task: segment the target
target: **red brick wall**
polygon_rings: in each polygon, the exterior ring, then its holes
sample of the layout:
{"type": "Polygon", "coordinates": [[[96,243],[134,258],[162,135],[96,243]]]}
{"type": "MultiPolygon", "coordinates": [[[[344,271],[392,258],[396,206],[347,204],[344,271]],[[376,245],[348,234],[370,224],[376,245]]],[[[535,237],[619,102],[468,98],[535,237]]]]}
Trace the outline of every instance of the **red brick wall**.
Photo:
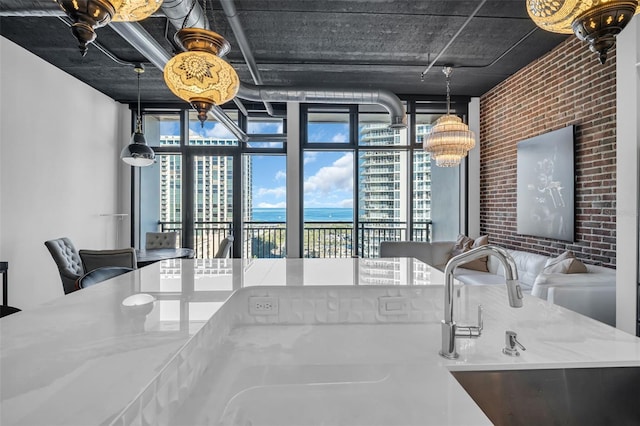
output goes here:
{"type": "Polygon", "coordinates": [[[585,44],[573,36],[546,55],[525,67],[481,97],[480,104],[480,221],[481,233],[489,235],[490,242],[509,248],[552,255],[571,249],[580,258],[590,263],[615,267],[616,224],[615,219],[616,196],[616,108],[615,49],[611,51],[605,66],[601,65],[585,44]],[[516,211],[516,142],[573,124],[576,130],[575,161],[576,184],[575,191],[575,218],[576,226],[575,243],[517,234],[516,211]]]}

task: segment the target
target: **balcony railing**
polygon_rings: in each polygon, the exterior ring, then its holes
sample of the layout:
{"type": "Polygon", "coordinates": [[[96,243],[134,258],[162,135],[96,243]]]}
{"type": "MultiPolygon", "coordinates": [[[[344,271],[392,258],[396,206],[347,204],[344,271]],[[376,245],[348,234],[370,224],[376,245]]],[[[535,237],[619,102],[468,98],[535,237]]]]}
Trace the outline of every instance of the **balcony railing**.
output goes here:
{"type": "MultiPolygon", "coordinates": [[[[353,222],[305,222],[303,233],[303,256],[310,258],[346,258],[355,256],[366,257],[377,257],[380,241],[402,241],[408,239],[407,226],[406,222],[378,221],[358,222],[358,230],[354,232],[353,222]]],[[[244,222],[242,249],[242,258],[278,258],[286,256],[286,222],[244,222]]],[[[213,258],[221,240],[234,232],[230,222],[196,222],[194,228],[194,247],[197,258],[213,258]]],[[[415,222],[411,233],[412,241],[431,241],[432,223],[428,220],[415,222]]],[[[159,222],[160,231],[172,231],[181,233],[181,222],[159,222]]],[[[236,232],[236,241],[240,241],[236,232]]]]}
{"type": "Polygon", "coordinates": [[[286,253],[286,222],[245,222],[244,227],[242,252],[244,258],[278,258],[285,257],[286,253]]]}

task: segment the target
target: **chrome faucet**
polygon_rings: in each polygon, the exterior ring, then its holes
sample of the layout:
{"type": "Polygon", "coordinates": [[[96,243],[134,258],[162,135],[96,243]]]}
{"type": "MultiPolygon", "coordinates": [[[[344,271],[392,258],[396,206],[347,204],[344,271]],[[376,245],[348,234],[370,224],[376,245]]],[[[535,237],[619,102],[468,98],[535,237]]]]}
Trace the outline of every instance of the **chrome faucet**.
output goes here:
{"type": "Polygon", "coordinates": [[[444,317],[442,324],[442,347],[439,354],[444,357],[450,359],[459,358],[456,349],[456,337],[476,338],[480,336],[483,328],[482,313],[482,307],[478,306],[478,326],[458,326],[453,319],[454,269],[459,265],[488,255],[494,255],[504,265],[506,284],[510,307],[522,307],[523,296],[518,279],[517,269],[513,259],[505,249],[491,245],[486,245],[468,251],[452,258],[447,264],[444,272],[445,276],[444,317]]]}

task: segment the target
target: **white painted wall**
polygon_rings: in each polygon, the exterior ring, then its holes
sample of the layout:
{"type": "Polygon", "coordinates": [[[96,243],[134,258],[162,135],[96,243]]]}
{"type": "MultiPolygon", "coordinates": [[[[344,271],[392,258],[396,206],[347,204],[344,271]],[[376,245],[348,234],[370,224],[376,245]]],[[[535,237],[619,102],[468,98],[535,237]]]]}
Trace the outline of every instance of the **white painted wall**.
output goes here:
{"type": "Polygon", "coordinates": [[[637,302],[639,261],[638,243],[640,236],[638,217],[640,185],[639,181],[640,121],[640,17],[636,16],[624,30],[617,37],[616,74],[617,84],[617,193],[616,290],[617,307],[616,312],[616,327],[632,334],[636,334],[637,302]]]}
{"type": "MultiPolygon", "coordinates": [[[[9,304],[25,310],[63,295],[61,281],[55,264],[44,244],[45,240],[67,236],[80,248],[113,248],[118,234],[116,218],[101,215],[121,212],[123,203],[128,198],[121,191],[128,183],[127,168],[120,166],[119,153],[130,131],[130,115],[127,107],[118,103],[4,38],[0,37],[0,260],[9,261],[9,304]]],[[[128,231],[128,224],[120,233],[128,231]]]]}

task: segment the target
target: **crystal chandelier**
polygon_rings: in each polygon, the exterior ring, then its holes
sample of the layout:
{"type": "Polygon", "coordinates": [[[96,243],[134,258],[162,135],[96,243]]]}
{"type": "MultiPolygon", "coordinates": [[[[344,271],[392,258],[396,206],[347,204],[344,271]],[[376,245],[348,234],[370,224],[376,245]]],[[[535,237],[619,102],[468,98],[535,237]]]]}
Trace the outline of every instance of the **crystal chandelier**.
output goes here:
{"type": "Polygon", "coordinates": [[[588,42],[590,50],[598,55],[599,60],[603,65],[606,60],[608,50],[615,45],[615,36],[622,31],[634,15],[640,12],[640,0],[527,0],[527,8],[529,15],[536,25],[548,31],[565,34],[574,33],[580,40],[588,42]]]}
{"type": "Polygon", "coordinates": [[[159,8],[163,0],[55,0],[67,15],[73,22],[71,27],[73,34],[79,42],[79,48],[82,56],[86,55],[88,45],[96,39],[95,29],[102,27],[113,21],[138,21],[146,18],[159,8]]]}
{"type": "Polygon", "coordinates": [[[198,118],[203,126],[209,110],[215,105],[221,105],[234,98],[239,88],[239,78],[231,65],[219,57],[227,53],[230,49],[229,43],[220,35],[212,31],[199,28],[183,28],[176,33],[175,39],[186,51],[178,54],[168,61],[164,69],[164,79],[169,89],[178,97],[190,103],[198,113],[198,118]]]}
{"type": "Polygon", "coordinates": [[[432,159],[436,161],[436,166],[443,167],[454,167],[460,164],[460,162],[475,145],[475,135],[462,121],[458,116],[450,114],[450,76],[452,71],[452,67],[444,67],[442,72],[446,75],[447,89],[447,114],[439,118],[426,135],[423,146],[425,151],[429,152],[432,159]]]}

